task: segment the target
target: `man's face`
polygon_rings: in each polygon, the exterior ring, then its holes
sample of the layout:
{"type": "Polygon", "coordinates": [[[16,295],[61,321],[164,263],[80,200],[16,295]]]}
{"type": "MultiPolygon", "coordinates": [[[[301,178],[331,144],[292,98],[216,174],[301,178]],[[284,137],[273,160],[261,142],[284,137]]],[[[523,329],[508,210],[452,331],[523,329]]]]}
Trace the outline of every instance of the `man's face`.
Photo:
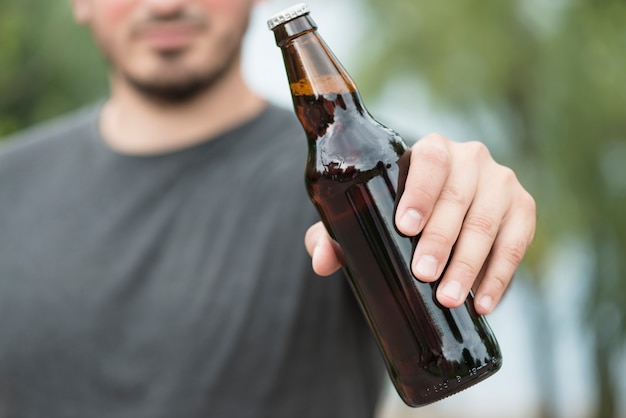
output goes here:
{"type": "Polygon", "coordinates": [[[251,8],[255,0],[73,0],[75,17],[81,23],[88,25],[110,64],[113,77],[122,79],[144,93],[166,101],[184,100],[211,86],[236,66],[238,62],[241,44],[247,25],[251,8]]]}

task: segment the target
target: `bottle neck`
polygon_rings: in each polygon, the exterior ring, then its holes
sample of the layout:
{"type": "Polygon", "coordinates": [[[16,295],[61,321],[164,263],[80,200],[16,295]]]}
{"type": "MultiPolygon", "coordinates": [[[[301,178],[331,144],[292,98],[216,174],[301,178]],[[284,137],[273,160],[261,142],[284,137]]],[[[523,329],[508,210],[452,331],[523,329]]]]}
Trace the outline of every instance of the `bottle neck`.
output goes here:
{"type": "Polygon", "coordinates": [[[311,17],[307,14],[277,26],[274,30],[277,45],[281,48],[296,113],[309,137],[318,137],[333,120],[337,107],[349,112],[356,112],[362,115],[366,113],[356,87],[352,79],[317,32],[317,26],[311,17]],[[311,126],[311,111],[319,115],[315,119],[319,126],[311,126]]]}

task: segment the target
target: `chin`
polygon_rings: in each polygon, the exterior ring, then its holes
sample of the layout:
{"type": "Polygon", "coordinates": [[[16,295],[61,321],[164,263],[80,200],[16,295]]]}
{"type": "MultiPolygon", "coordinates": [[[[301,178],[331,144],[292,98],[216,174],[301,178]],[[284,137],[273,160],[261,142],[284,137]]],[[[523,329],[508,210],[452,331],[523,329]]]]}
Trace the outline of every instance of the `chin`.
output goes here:
{"type": "Polygon", "coordinates": [[[177,78],[144,80],[132,79],[128,79],[129,83],[136,91],[145,96],[157,101],[167,103],[177,103],[189,101],[195,98],[210,88],[214,81],[207,77],[189,77],[187,78],[177,78]]]}
{"type": "Polygon", "coordinates": [[[194,49],[183,49],[181,50],[164,50],[150,53],[149,56],[140,55],[125,68],[119,68],[118,74],[121,74],[128,84],[141,94],[162,102],[182,102],[191,100],[212,87],[228,76],[231,72],[237,69],[237,53],[222,58],[213,56],[208,58],[205,53],[200,58],[194,49]]]}

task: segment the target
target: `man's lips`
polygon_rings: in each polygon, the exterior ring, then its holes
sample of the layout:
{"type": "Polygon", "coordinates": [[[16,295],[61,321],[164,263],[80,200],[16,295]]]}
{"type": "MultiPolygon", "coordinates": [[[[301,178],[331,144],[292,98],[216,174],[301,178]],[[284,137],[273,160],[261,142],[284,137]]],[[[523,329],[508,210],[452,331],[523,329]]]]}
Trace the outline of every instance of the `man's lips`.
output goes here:
{"type": "Polygon", "coordinates": [[[169,50],[182,49],[192,43],[199,32],[203,31],[204,25],[197,22],[184,22],[150,23],[136,29],[137,38],[146,43],[152,48],[160,50],[169,50]]]}

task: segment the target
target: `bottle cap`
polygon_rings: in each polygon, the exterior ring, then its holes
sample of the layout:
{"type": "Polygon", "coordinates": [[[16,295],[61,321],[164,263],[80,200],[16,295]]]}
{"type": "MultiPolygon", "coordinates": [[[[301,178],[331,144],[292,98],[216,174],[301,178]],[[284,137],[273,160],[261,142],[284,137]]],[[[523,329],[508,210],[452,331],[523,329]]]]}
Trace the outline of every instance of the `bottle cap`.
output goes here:
{"type": "Polygon", "coordinates": [[[283,23],[294,19],[298,17],[309,13],[310,9],[306,3],[300,3],[286,9],[270,18],[267,22],[269,29],[272,30],[276,27],[283,23]]]}

